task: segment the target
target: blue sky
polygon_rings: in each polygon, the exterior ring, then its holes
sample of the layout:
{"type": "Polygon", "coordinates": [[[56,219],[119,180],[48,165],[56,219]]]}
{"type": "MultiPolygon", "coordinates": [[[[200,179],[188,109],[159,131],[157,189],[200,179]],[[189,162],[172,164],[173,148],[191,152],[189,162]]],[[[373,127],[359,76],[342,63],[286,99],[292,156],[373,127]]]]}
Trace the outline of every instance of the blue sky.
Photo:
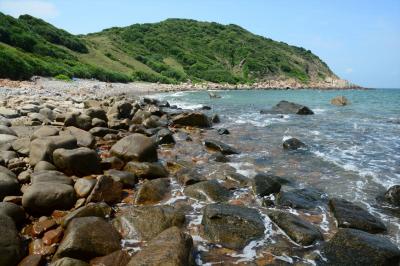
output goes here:
{"type": "Polygon", "coordinates": [[[157,0],[116,0],[110,1],[98,0],[0,0],[0,11],[16,16],[25,12],[42,18],[57,26],[76,34],[94,32],[113,26],[124,26],[136,23],[156,22],[169,18],[188,18],[206,21],[214,21],[226,24],[232,23],[239,25],[254,33],[291,44],[304,47],[311,50],[327,63],[336,74],[357,84],[370,87],[391,88],[400,88],[400,0],[363,1],[359,0],[274,0],[157,0]]]}

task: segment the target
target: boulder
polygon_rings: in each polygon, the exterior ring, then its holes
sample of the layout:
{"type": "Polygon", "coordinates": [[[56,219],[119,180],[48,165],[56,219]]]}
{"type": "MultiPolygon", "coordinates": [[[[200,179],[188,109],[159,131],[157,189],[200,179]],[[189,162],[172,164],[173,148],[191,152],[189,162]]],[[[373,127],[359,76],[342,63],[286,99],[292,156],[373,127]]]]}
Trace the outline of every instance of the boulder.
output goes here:
{"type": "Polygon", "coordinates": [[[131,257],[127,251],[122,250],[118,250],[108,255],[102,257],[98,257],[91,260],[89,264],[96,266],[126,266],[131,259],[131,257]]]}
{"type": "Polygon", "coordinates": [[[32,141],[30,145],[30,149],[29,160],[31,165],[34,166],[40,161],[45,161],[52,162],[54,150],[61,148],[68,149],[73,149],[77,147],[77,141],[74,137],[65,135],[67,136],[54,136],[43,138],[39,138],[32,141]]]}
{"type": "Polygon", "coordinates": [[[92,107],[86,110],[86,115],[90,117],[92,119],[99,119],[104,121],[107,122],[108,120],[106,112],[101,108],[99,107],[92,107]]]}
{"type": "Polygon", "coordinates": [[[201,127],[199,128],[205,127],[203,128],[211,127],[211,122],[209,118],[205,114],[198,112],[185,112],[187,113],[183,113],[176,116],[171,120],[174,125],[184,126],[201,127]]]}
{"type": "Polygon", "coordinates": [[[177,181],[182,185],[186,186],[194,184],[206,180],[206,178],[202,175],[195,169],[186,168],[182,168],[184,169],[179,170],[176,174],[177,181]]]}
{"type": "Polygon", "coordinates": [[[75,192],[72,186],[60,183],[40,182],[39,183],[35,183],[28,188],[23,195],[22,200],[22,204],[25,209],[32,213],[46,214],[51,212],[55,210],[61,210],[70,209],[75,203],[75,192]]]}
{"type": "Polygon", "coordinates": [[[89,194],[95,186],[97,182],[97,180],[96,179],[80,178],[75,182],[74,187],[74,188],[78,197],[83,198],[89,195],[89,194]]]}
{"type": "Polygon", "coordinates": [[[108,110],[107,115],[109,117],[115,115],[117,119],[120,119],[131,118],[131,112],[133,107],[131,103],[126,101],[120,101],[118,102],[117,102],[108,110]]]}
{"type": "Polygon", "coordinates": [[[295,150],[306,147],[306,145],[302,142],[296,138],[290,138],[285,140],[284,141],[282,145],[283,145],[283,149],[288,150],[295,150]]]}
{"type": "Polygon", "coordinates": [[[17,265],[20,266],[44,266],[45,264],[45,259],[43,255],[34,255],[34,254],[26,257],[17,265]]]}
{"type": "Polygon", "coordinates": [[[279,193],[281,188],[281,185],[277,177],[271,175],[265,174],[258,174],[253,178],[252,183],[252,188],[255,195],[262,197],[270,195],[270,194],[279,193]]]}
{"type": "Polygon", "coordinates": [[[24,209],[20,206],[16,204],[9,202],[0,202],[0,216],[5,215],[3,216],[8,216],[13,220],[15,224],[19,226],[20,225],[25,221],[25,213],[24,209]]]}
{"type": "Polygon", "coordinates": [[[125,171],[121,171],[113,169],[110,169],[103,173],[107,176],[110,176],[114,181],[122,183],[124,187],[130,188],[134,187],[138,180],[136,179],[138,179],[136,175],[130,172],[125,171]]]}
{"type": "Polygon", "coordinates": [[[400,264],[400,249],[385,237],[371,234],[363,231],[352,229],[339,229],[339,230],[328,243],[323,246],[322,251],[323,255],[328,261],[321,260],[318,265],[338,265],[345,266],[384,265],[391,265],[395,266],[400,264]]]}
{"type": "Polygon", "coordinates": [[[128,266],[149,266],[164,265],[179,266],[194,265],[192,254],[193,242],[192,237],[176,227],[171,227],[163,232],[154,239],[150,241],[146,247],[135,255],[132,258],[128,264],[128,266]]]}
{"type": "Polygon", "coordinates": [[[0,215],[0,265],[8,266],[15,265],[22,259],[23,255],[22,242],[20,238],[14,222],[11,217],[4,215],[0,215]]]}
{"type": "Polygon", "coordinates": [[[124,172],[125,171],[132,173],[139,178],[144,179],[153,179],[166,177],[170,174],[168,172],[162,164],[157,162],[151,162],[153,163],[145,162],[128,162],[124,168],[124,172]]]}
{"type": "Polygon", "coordinates": [[[56,171],[57,169],[54,165],[46,161],[40,161],[35,165],[34,170],[34,172],[47,171],[56,171]]]}
{"type": "Polygon", "coordinates": [[[386,201],[396,206],[400,207],[400,185],[395,185],[391,187],[390,187],[385,194],[384,197],[386,201]]]}
{"type": "Polygon", "coordinates": [[[99,202],[101,203],[90,203],[75,210],[69,213],[65,216],[63,218],[61,222],[61,224],[64,228],[68,226],[68,225],[73,219],[83,217],[96,217],[105,218],[103,219],[109,218],[112,212],[112,210],[110,206],[103,202],[99,202]]]}
{"type": "Polygon", "coordinates": [[[0,145],[2,145],[6,144],[11,143],[19,138],[13,135],[5,134],[0,134],[0,145]]]}
{"type": "Polygon", "coordinates": [[[126,161],[130,161],[133,160],[137,161],[156,162],[158,159],[157,150],[157,146],[153,139],[148,137],[144,135],[136,133],[125,137],[112,146],[110,153],[126,161]]]}
{"type": "Polygon", "coordinates": [[[230,133],[228,129],[224,128],[219,128],[217,131],[219,135],[229,135],[230,133]]]}
{"type": "Polygon", "coordinates": [[[269,210],[268,215],[272,221],[286,233],[292,240],[301,245],[305,246],[312,245],[316,241],[323,240],[323,236],[318,228],[314,225],[309,222],[304,220],[297,216],[290,213],[279,211],[275,211],[269,210]]]}
{"type": "Polygon", "coordinates": [[[56,167],[64,172],[69,175],[84,176],[92,174],[98,174],[102,172],[101,170],[100,159],[95,151],[85,147],[81,147],[81,148],[69,150],[65,149],[56,149],[53,153],[53,160],[56,167]]]}
{"type": "Polygon", "coordinates": [[[0,162],[2,162],[6,164],[7,166],[11,160],[18,158],[18,154],[16,152],[12,151],[2,151],[0,154],[0,162]]]}
{"type": "Polygon", "coordinates": [[[275,106],[269,110],[261,110],[260,113],[263,114],[291,114],[306,115],[310,115],[314,114],[312,110],[306,106],[286,101],[281,101],[275,106]]]}
{"type": "Polygon", "coordinates": [[[68,134],[76,138],[77,140],[77,145],[81,147],[94,148],[95,144],[95,140],[94,136],[90,133],[84,130],[74,127],[69,127],[62,131],[61,130],[60,135],[68,134]]]}
{"type": "Polygon", "coordinates": [[[164,199],[166,198],[166,197],[170,192],[170,180],[167,178],[157,178],[159,179],[149,180],[145,180],[141,186],[139,188],[136,195],[135,202],[137,204],[153,204],[159,202],[164,199]]]}
{"type": "Polygon", "coordinates": [[[24,156],[29,156],[30,140],[29,138],[19,138],[12,142],[12,149],[20,154],[24,156]]]}
{"type": "Polygon", "coordinates": [[[160,130],[159,130],[155,136],[155,139],[158,145],[169,144],[174,144],[175,142],[175,138],[174,140],[173,133],[168,129],[164,128],[160,130]]]}
{"type": "Polygon", "coordinates": [[[312,189],[306,188],[301,189],[295,189],[288,191],[282,191],[278,194],[276,198],[276,202],[278,206],[286,207],[290,207],[296,209],[304,209],[309,210],[317,208],[318,206],[325,205],[327,201],[326,196],[322,193],[318,191],[312,189]]]}
{"type": "Polygon", "coordinates": [[[11,128],[7,126],[1,125],[0,126],[0,134],[10,135],[17,136],[18,136],[16,132],[11,128]]]}
{"type": "Polygon", "coordinates": [[[66,115],[64,123],[65,126],[68,127],[72,126],[75,127],[85,130],[90,130],[92,126],[92,118],[89,116],[85,114],[82,114],[78,112],[79,113],[70,113],[66,115]]]}
{"type": "Polygon", "coordinates": [[[208,205],[204,208],[203,213],[202,225],[204,226],[204,234],[211,242],[222,245],[224,247],[232,249],[241,250],[250,242],[263,236],[265,228],[263,220],[259,212],[255,209],[234,205],[218,203],[208,205]]]}
{"type": "Polygon", "coordinates": [[[14,174],[12,175],[11,175],[6,172],[0,172],[0,201],[1,201],[7,196],[15,196],[20,194],[20,188],[19,183],[17,179],[14,174]]]}
{"type": "Polygon", "coordinates": [[[60,244],[54,257],[56,259],[64,257],[68,257],[87,261],[95,257],[106,255],[120,249],[120,236],[116,230],[108,223],[104,219],[97,217],[82,217],[74,219],[69,223],[65,232],[64,237],[60,244]]]}
{"type": "Polygon", "coordinates": [[[338,96],[331,99],[331,103],[332,105],[341,106],[346,106],[346,105],[350,104],[350,103],[346,97],[344,96],[338,96]]]}
{"type": "Polygon", "coordinates": [[[209,161],[213,161],[223,163],[229,162],[230,160],[229,158],[220,152],[216,152],[214,153],[209,157],[209,161]]]}
{"type": "Polygon", "coordinates": [[[41,183],[57,183],[69,185],[72,185],[73,183],[72,179],[64,174],[58,171],[50,170],[40,170],[42,171],[38,171],[31,174],[31,182],[32,184],[41,183]]]}
{"type": "Polygon", "coordinates": [[[118,130],[110,129],[106,127],[95,127],[91,129],[88,132],[94,136],[99,137],[103,137],[108,134],[118,134],[119,132],[118,130]]]}
{"type": "Polygon", "coordinates": [[[207,148],[218,151],[225,155],[238,154],[239,154],[239,151],[232,147],[231,146],[219,141],[215,140],[206,139],[204,142],[204,144],[207,148]]]}
{"type": "Polygon", "coordinates": [[[6,107],[0,107],[0,116],[5,117],[3,118],[11,119],[19,117],[20,115],[18,111],[14,109],[4,108],[6,107]]]}
{"type": "Polygon", "coordinates": [[[209,180],[207,181],[199,182],[192,185],[188,186],[184,189],[184,194],[190,197],[203,201],[217,202],[221,202],[228,201],[231,195],[230,191],[221,184],[216,180],[209,180]]]}
{"type": "Polygon", "coordinates": [[[84,261],[67,257],[66,257],[59,259],[51,263],[50,266],[89,266],[89,264],[84,261]]]}
{"type": "Polygon", "coordinates": [[[380,219],[374,216],[364,209],[353,203],[342,199],[334,198],[329,201],[329,206],[338,223],[338,227],[345,228],[350,228],[362,230],[371,233],[378,233],[386,231],[386,227],[380,219]]]}
{"type": "Polygon", "coordinates": [[[118,182],[115,182],[111,177],[105,176],[100,176],[97,181],[96,185],[95,185],[87,199],[87,202],[104,202],[112,204],[120,201],[122,194],[122,183],[118,182]]]}
{"type": "Polygon", "coordinates": [[[154,206],[130,206],[122,207],[113,222],[114,227],[118,230],[125,239],[133,239],[138,238],[145,241],[151,240],[163,231],[174,226],[183,227],[185,222],[185,215],[177,209],[169,205],[158,205],[154,206]]]}
{"type": "Polygon", "coordinates": [[[51,136],[55,136],[59,135],[60,128],[59,130],[57,127],[51,126],[44,126],[42,127],[41,127],[35,131],[34,132],[31,137],[31,140],[34,140],[39,138],[43,138],[51,136]]]}

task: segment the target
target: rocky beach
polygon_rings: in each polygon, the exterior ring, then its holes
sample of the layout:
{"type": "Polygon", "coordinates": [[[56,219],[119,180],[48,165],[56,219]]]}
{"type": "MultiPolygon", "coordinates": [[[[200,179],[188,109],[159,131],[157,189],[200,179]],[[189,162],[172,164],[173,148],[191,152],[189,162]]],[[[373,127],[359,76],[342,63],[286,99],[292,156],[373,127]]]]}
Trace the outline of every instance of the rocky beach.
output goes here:
{"type": "MultiPolygon", "coordinates": [[[[0,265],[50,265],[54,266],[85,265],[111,266],[158,265],[400,265],[399,237],[400,197],[400,182],[384,187],[385,191],[370,193],[368,199],[357,200],[332,191],[332,187],[341,186],[340,182],[317,169],[310,170],[306,175],[288,175],[307,165],[322,164],[309,154],[310,141],[297,137],[279,135],[279,142],[268,139],[267,134],[247,125],[251,120],[248,116],[245,122],[235,127],[228,123],[228,113],[217,113],[219,102],[188,108],[167,100],[172,95],[159,92],[183,90],[171,85],[140,83],[130,84],[108,83],[84,80],[64,82],[40,78],[30,82],[18,82],[2,81],[0,91],[0,265]],[[257,157],[254,161],[261,162],[257,148],[264,139],[273,145],[268,156],[261,156],[268,168],[250,165],[246,156],[253,155],[257,157]],[[364,200],[373,207],[367,209],[364,200]]],[[[273,98],[275,105],[255,110],[256,114],[276,121],[289,118],[297,121],[318,115],[318,110],[301,102],[273,98]]],[[[345,97],[331,97],[333,111],[354,103],[345,97]]],[[[199,93],[224,87],[200,86],[196,88],[185,84],[180,86],[199,93]]],[[[338,166],[323,164],[325,170],[339,173],[338,166]]],[[[355,171],[344,173],[350,187],[355,171]]],[[[287,84],[272,84],[271,88],[287,88],[287,84]]],[[[218,92],[224,100],[234,96],[218,92]]],[[[304,120],[312,128],[313,120],[304,120]]],[[[271,134],[276,134],[273,128],[268,128],[271,134]]],[[[239,108],[230,104],[231,109],[239,108]]]]}

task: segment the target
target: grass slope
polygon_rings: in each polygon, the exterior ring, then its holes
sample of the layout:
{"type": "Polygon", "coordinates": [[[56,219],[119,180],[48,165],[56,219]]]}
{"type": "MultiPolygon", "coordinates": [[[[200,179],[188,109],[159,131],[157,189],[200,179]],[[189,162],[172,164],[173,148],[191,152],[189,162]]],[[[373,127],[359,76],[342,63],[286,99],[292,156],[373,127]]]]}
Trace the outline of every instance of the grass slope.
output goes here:
{"type": "Polygon", "coordinates": [[[101,32],[82,36],[75,36],[44,21],[27,15],[21,16],[17,19],[0,13],[0,77],[16,79],[26,79],[33,75],[54,76],[61,74],[71,77],[94,78],[107,81],[126,81],[139,80],[152,82],[175,83],[190,80],[197,82],[208,81],[220,83],[247,83],[271,79],[284,79],[293,78],[304,83],[321,80],[327,77],[336,77],[326,64],[308,50],[255,35],[238,26],[179,19],[169,19],[160,23],[148,24],[136,24],[128,27],[107,29],[101,32]]]}

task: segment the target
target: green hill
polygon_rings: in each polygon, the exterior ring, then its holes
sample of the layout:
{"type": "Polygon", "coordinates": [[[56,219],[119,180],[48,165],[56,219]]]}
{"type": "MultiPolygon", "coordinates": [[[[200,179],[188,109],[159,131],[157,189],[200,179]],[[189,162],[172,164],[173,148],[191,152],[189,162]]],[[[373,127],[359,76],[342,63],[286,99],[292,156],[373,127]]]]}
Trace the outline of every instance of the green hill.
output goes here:
{"type": "Polygon", "coordinates": [[[127,81],[140,80],[152,82],[175,83],[190,80],[194,82],[209,81],[219,83],[247,83],[272,79],[285,79],[292,78],[304,83],[323,80],[328,77],[337,78],[326,64],[308,50],[255,35],[236,25],[225,25],[181,19],[169,19],[160,23],[148,24],[136,24],[128,27],[107,29],[97,33],[75,36],[44,21],[28,15],[21,16],[17,19],[0,13],[0,77],[15,79],[27,79],[33,75],[54,76],[61,74],[71,77],[94,78],[106,81],[127,81]]]}

